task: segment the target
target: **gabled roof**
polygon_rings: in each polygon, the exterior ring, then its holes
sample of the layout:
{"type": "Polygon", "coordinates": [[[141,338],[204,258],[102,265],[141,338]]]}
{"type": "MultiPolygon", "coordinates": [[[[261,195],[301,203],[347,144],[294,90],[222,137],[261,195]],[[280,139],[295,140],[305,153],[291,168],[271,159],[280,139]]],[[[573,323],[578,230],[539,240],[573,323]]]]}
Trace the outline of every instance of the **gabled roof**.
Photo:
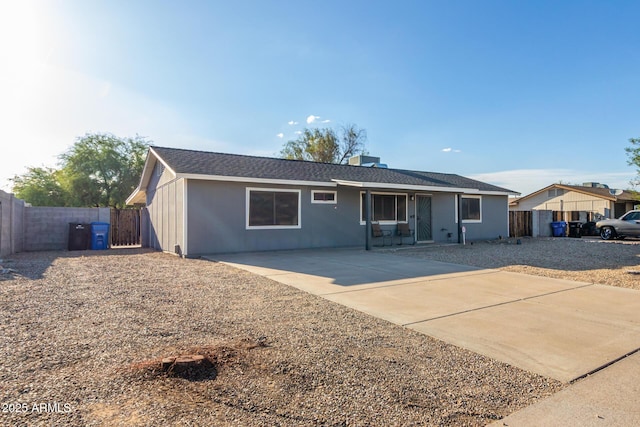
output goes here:
{"type": "Polygon", "coordinates": [[[630,191],[624,190],[618,195],[612,194],[609,188],[588,187],[575,185],[557,184],[552,184],[530,194],[510,201],[510,205],[516,205],[521,201],[530,199],[543,193],[551,189],[562,189],[567,191],[571,191],[615,202],[620,201],[631,201],[638,200],[638,194],[630,191]]]}
{"type": "Polygon", "coordinates": [[[458,175],[441,173],[334,164],[273,158],[158,147],[152,146],[149,150],[145,167],[139,186],[126,203],[136,203],[143,202],[143,196],[155,163],[159,161],[177,178],[212,180],[324,186],[346,185],[367,188],[383,188],[422,191],[443,191],[461,193],[492,194],[519,194],[513,191],[458,175]]]}

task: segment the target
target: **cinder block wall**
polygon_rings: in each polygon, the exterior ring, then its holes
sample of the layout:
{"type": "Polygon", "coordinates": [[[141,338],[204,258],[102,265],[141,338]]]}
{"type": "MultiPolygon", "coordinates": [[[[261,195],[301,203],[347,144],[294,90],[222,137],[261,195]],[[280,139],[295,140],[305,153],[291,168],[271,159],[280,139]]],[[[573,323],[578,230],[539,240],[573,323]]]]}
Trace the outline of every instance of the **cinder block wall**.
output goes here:
{"type": "Polygon", "coordinates": [[[550,225],[553,220],[553,215],[552,211],[548,210],[533,210],[532,221],[533,225],[532,230],[533,237],[548,237],[552,236],[551,226],[550,225]]]}
{"type": "Polygon", "coordinates": [[[24,235],[24,251],[60,250],[67,249],[68,245],[69,227],[69,223],[90,223],[96,221],[110,223],[110,208],[72,208],[50,207],[29,207],[25,209],[24,222],[25,226],[24,235]]]}
{"type": "Polygon", "coordinates": [[[25,203],[22,199],[17,199],[14,195],[0,190],[0,257],[8,255],[12,253],[23,251],[23,243],[24,215],[25,203]]]}

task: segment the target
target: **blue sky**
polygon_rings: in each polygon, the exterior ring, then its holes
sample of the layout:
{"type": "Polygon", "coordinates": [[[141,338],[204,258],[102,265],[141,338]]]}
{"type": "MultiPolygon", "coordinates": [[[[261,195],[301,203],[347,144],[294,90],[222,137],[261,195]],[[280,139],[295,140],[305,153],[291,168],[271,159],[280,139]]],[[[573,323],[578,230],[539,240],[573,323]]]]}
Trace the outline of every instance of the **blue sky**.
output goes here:
{"type": "Polygon", "coordinates": [[[7,178],[25,172],[27,166],[55,166],[57,157],[87,132],[110,132],[120,136],[142,135],[162,146],[258,155],[276,156],[285,142],[305,127],[335,127],[352,122],[368,132],[367,150],[391,167],[461,174],[527,194],[555,182],[576,183],[595,181],[626,189],[637,171],[628,164],[624,150],[630,137],[640,137],[640,33],[637,26],[640,2],[632,1],[221,1],[19,0],[0,3],[0,43],[3,65],[0,69],[0,136],[3,148],[0,157],[0,189],[11,190],[7,178]]]}

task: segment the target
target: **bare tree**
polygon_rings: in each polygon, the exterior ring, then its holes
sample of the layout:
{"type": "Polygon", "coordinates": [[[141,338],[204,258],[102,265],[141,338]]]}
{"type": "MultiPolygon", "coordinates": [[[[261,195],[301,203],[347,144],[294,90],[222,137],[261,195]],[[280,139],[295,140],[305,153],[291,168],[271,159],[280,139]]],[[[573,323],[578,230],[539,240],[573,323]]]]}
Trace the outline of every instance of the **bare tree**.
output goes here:
{"type": "Polygon", "coordinates": [[[349,158],[355,155],[364,154],[365,150],[365,145],[367,137],[366,130],[358,128],[355,124],[348,124],[341,127],[340,144],[341,157],[334,163],[347,163],[349,158]]]}
{"type": "Polygon", "coordinates": [[[364,153],[364,149],[366,140],[366,130],[357,128],[354,124],[349,124],[341,127],[338,135],[332,128],[323,128],[305,129],[302,133],[296,140],[288,141],[284,146],[280,153],[283,158],[290,159],[342,164],[347,162],[349,158],[355,155],[364,153]]]}

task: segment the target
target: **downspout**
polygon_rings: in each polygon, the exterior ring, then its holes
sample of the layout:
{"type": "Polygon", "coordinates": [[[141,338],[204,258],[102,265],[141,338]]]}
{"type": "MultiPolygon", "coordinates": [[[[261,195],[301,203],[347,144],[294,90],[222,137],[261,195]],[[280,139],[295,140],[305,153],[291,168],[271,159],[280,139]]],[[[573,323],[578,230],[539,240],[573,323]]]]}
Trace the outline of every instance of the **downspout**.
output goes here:
{"type": "Polygon", "coordinates": [[[182,256],[186,258],[189,254],[188,235],[189,230],[188,227],[188,181],[185,177],[183,180],[183,241],[183,245],[182,256]]]}
{"type": "Polygon", "coordinates": [[[365,220],[366,224],[365,229],[366,234],[365,239],[365,247],[367,251],[371,249],[371,235],[372,231],[371,220],[371,193],[368,188],[365,193],[365,220]]]}
{"type": "Polygon", "coordinates": [[[463,243],[462,224],[462,208],[461,204],[462,198],[462,194],[458,194],[457,197],[457,206],[458,228],[458,243],[461,244],[463,243]]]}

